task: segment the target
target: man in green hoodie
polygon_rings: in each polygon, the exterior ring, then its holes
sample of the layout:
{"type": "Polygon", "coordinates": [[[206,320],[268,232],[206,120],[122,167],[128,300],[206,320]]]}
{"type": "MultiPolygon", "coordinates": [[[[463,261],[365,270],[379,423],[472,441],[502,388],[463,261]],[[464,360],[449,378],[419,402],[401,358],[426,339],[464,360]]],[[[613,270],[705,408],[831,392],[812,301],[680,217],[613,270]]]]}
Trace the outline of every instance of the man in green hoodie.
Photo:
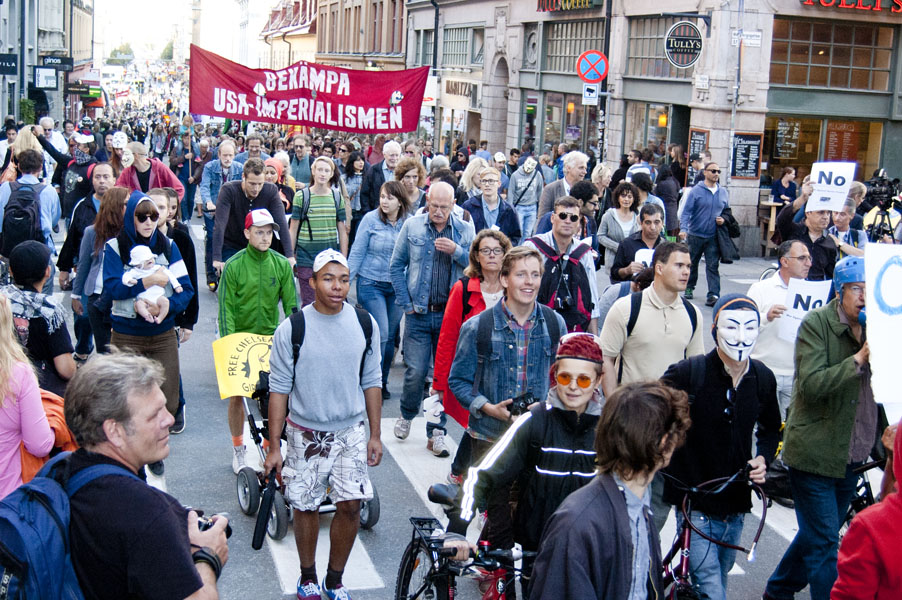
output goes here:
{"type": "MultiPolygon", "coordinates": [[[[279,300],[286,315],[297,311],[298,305],[291,264],[284,256],[270,249],[273,237],[280,229],[267,209],[256,209],[246,215],[244,234],[249,244],[226,262],[219,285],[219,332],[221,337],[239,332],[272,335],[280,323],[279,300]]],[[[242,439],[245,420],[242,397],[235,396],[229,399],[228,419],[234,451],[232,466],[235,475],[246,465],[246,448],[242,439]]]]}

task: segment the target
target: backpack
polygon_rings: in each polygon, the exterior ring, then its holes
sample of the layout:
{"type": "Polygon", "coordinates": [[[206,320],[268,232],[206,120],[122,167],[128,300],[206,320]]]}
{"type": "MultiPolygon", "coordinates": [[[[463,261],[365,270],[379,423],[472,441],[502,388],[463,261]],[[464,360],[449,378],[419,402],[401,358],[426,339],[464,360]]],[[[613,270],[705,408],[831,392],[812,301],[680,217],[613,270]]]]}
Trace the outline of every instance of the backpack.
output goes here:
{"type": "Polygon", "coordinates": [[[462,304],[461,323],[463,323],[470,311],[469,300],[471,296],[468,286],[470,279],[468,276],[463,276],[460,280],[462,284],[462,304]]]}
{"type": "MultiPolygon", "coordinates": [[[[311,196],[309,186],[301,189],[302,200],[300,209],[299,224],[299,230],[301,224],[305,222],[307,223],[309,241],[312,241],[312,231],[308,216],[311,200],[311,196]]],[[[340,210],[340,205],[341,201],[338,190],[332,189],[331,191],[335,205],[336,215],[336,221],[340,210]]]]}
{"type": "MultiPolygon", "coordinates": [[[[299,310],[288,317],[291,325],[291,335],[293,368],[292,369],[292,384],[291,388],[293,391],[295,381],[296,367],[299,357],[300,350],[303,343],[305,332],[305,319],[303,311],[299,310]]],[[[372,354],[372,339],[373,333],[372,318],[367,310],[354,306],[356,315],[365,337],[365,349],[360,359],[359,374],[359,378],[362,379],[365,363],[366,356],[372,354]]]]}
{"type": "Polygon", "coordinates": [[[61,453],[49,461],[32,481],[24,484],[0,501],[0,599],[83,600],[83,596],[71,560],[69,535],[70,499],[86,484],[102,476],[117,475],[140,480],[135,474],[122,467],[109,464],[94,465],[79,471],[71,477],[61,476],[66,470],[69,453],[61,453]]]}
{"type": "MultiPolygon", "coordinates": [[[[477,325],[476,343],[477,355],[477,367],[473,382],[472,391],[474,396],[479,394],[479,384],[482,379],[486,361],[492,351],[491,336],[494,325],[493,310],[489,309],[482,312],[474,318],[478,320],[477,325]]],[[[544,305],[539,305],[545,320],[547,330],[552,343],[552,350],[556,351],[561,336],[561,332],[556,317],[556,312],[544,305]]]]}
{"type": "MultiPolygon", "coordinates": [[[[630,299],[630,310],[628,322],[626,328],[626,338],[630,336],[637,322],[641,308],[643,295],[642,291],[632,292],[630,299]]],[[[692,332],[691,331],[690,339],[696,332],[698,324],[697,317],[698,317],[694,307],[685,297],[679,296],[687,313],[690,320],[692,332]]],[[[618,383],[622,380],[623,362],[621,357],[618,373],[618,383]]],[[[701,374],[703,379],[704,372],[701,374]]]]}
{"type": "Polygon", "coordinates": [[[24,241],[35,240],[43,243],[45,240],[41,229],[39,200],[40,194],[46,186],[42,184],[21,183],[16,181],[10,183],[10,195],[2,216],[2,235],[0,235],[0,254],[7,257],[15,246],[24,241]]]}
{"type": "Polygon", "coordinates": [[[564,318],[568,331],[586,331],[594,307],[589,280],[589,276],[579,260],[592,249],[588,244],[580,244],[569,254],[560,255],[549,245],[536,236],[529,239],[546,258],[545,271],[542,278],[538,295],[538,302],[552,308],[564,318]]]}

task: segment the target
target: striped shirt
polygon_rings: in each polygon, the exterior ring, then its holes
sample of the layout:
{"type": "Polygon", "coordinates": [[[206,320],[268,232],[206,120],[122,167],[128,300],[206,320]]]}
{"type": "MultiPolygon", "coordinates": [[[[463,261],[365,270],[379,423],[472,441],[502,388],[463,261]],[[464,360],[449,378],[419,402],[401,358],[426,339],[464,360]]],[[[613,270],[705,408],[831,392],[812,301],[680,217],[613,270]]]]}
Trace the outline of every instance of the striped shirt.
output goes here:
{"type": "MultiPolygon", "coordinates": [[[[446,253],[434,249],[432,269],[432,276],[430,288],[429,301],[430,304],[441,304],[446,303],[449,297],[451,285],[452,257],[446,253]]],[[[430,221],[428,227],[429,232],[433,235],[433,248],[434,246],[434,240],[441,238],[452,239],[452,230],[450,224],[447,224],[442,231],[437,231],[430,221]]]]}
{"type": "MultiPolygon", "coordinates": [[[[307,215],[307,221],[299,224],[297,239],[296,253],[297,265],[303,267],[312,267],[315,256],[324,249],[331,248],[340,250],[336,223],[346,221],[344,202],[340,197],[338,212],[332,193],[328,195],[311,195],[309,209],[307,215]]],[[[300,190],[294,196],[291,219],[300,220],[303,201],[303,195],[300,190]]]]}

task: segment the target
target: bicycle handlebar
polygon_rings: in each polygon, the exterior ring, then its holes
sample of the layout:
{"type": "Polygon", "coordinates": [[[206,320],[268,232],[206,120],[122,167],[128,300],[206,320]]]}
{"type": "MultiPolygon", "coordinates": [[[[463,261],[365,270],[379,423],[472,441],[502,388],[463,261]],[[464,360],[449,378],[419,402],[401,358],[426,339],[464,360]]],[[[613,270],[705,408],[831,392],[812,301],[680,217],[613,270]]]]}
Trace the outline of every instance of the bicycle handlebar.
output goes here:
{"type": "Polygon", "coordinates": [[[887,459],[886,458],[874,461],[863,464],[853,469],[853,473],[860,475],[870,470],[875,468],[879,468],[884,469],[886,465],[887,459]]]}

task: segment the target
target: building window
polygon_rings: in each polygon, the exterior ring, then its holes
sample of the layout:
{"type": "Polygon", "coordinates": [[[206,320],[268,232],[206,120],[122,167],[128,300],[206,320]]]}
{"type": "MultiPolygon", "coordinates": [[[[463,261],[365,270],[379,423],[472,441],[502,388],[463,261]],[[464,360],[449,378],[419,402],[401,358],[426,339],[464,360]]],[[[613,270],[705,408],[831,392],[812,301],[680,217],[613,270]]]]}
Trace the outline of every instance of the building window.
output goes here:
{"type": "Polygon", "coordinates": [[[443,66],[465,66],[469,64],[469,58],[468,45],[471,29],[466,27],[446,28],[444,29],[443,46],[443,57],[442,62],[443,66]]]}
{"type": "Polygon", "coordinates": [[[372,30],[372,42],[370,46],[373,52],[377,53],[382,52],[383,20],[384,18],[384,8],[382,0],[375,0],[372,5],[373,9],[374,23],[372,30]]]}
{"type": "Polygon", "coordinates": [[[484,28],[473,29],[471,56],[470,64],[481,65],[483,64],[484,45],[484,28]]]}
{"type": "Polygon", "coordinates": [[[576,67],[576,62],[580,54],[588,48],[603,48],[604,19],[596,19],[589,21],[568,21],[547,23],[544,28],[545,34],[544,71],[572,74],[576,67]]]}
{"type": "Polygon", "coordinates": [[[417,33],[417,66],[432,65],[434,38],[434,30],[419,30],[417,33]]]}
{"type": "Polygon", "coordinates": [[[889,91],[889,84],[894,32],[893,27],[876,25],[809,21],[774,18],[770,84],[783,85],[881,91],[889,91]]]}
{"type": "Polygon", "coordinates": [[[641,17],[643,18],[629,18],[629,29],[628,54],[626,74],[630,76],[682,79],[691,79],[694,67],[679,69],[670,64],[664,54],[664,39],[669,28],[680,19],[676,18],[641,17]]]}

